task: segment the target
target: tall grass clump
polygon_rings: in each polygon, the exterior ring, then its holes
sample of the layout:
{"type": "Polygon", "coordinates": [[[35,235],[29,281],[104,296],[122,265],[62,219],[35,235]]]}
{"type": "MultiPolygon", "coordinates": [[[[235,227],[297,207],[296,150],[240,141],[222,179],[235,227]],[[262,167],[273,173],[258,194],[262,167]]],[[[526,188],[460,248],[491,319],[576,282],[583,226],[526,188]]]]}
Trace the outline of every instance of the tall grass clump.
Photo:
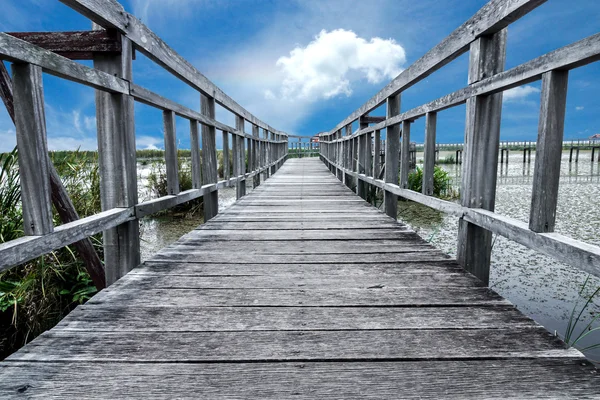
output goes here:
{"type": "Polygon", "coordinates": [[[600,348],[600,342],[585,346],[580,345],[580,341],[587,337],[594,332],[600,331],[600,327],[593,327],[594,323],[600,319],[600,312],[590,318],[586,322],[584,319],[584,314],[590,311],[590,308],[594,305],[593,301],[600,291],[600,287],[596,288],[594,292],[588,296],[583,296],[590,280],[590,276],[588,276],[582,285],[576,301],[571,313],[564,336],[564,340],[567,345],[571,347],[575,347],[582,351],[590,350],[600,348]],[[583,306],[578,310],[579,303],[582,298],[586,300],[583,306]],[[580,328],[580,333],[576,335],[575,333],[577,328],[580,328]],[[581,329],[582,324],[586,325],[581,329]]]}
{"type": "MultiPolygon", "coordinates": [[[[83,303],[97,291],[83,264],[74,250],[67,246],[4,272],[0,274],[0,359],[4,358],[44,331],[51,328],[77,305],[83,303]]],[[[99,185],[97,155],[95,160],[86,152],[72,152],[68,155],[63,153],[50,155],[79,214],[83,217],[100,211],[99,185]]],[[[2,211],[0,233],[0,242],[6,242],[23,236],[22,224],[23,220],[20,196],[21,195],[17,162],[19,154],[15,151],[0,155],[0,206],[2,211]]],[[[102,249],[100,235],[91,238],[102,259],[102,249]]],[[[61,224],[55,212],[54,217],[55,226],[61,224]]]]}
{"type": "Polygon", "coordinates": [[[436,161],[436,164],[456,164],[456,160],[454,156],[452,155],[448,155],[444,158],[436,161]]]}
{"type": "MultiPolygon", "coordinates": [[[[169,195],[168,190],[166,166],[165,162],[152,162],[147,185],[154,197],[161,197],[169,195]]],[[[179,181],[180,191],[185,191],[193,188],[191,165],[191,161],[178,158],[179,181]]],[[[173,213],[178,214],[183,213],[187,216],[191,216],[202,210],[202,197],[174,207],[168,210],[161,211],[159,214],[164,214],[173,213]]]]}
{"type": "MultiPolygon", "coordinates": [[[[444,199],[455,199],[459,197],[458,191],[453,188],[451,179],[448,172],[435,165],[433,174],[434,182],[433,196],[444,199]]],[[[410,172],[408,178],[408,188],[413,191],[422,192],[423,170],[421,167],[417,167],[414,171],[410,172]]]]}

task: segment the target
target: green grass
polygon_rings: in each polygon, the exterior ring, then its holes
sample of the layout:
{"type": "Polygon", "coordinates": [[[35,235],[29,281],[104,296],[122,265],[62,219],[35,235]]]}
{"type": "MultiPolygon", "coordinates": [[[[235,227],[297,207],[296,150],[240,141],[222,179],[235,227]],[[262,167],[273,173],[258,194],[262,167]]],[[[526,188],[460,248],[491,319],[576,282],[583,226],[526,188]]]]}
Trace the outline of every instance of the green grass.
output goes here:
{"type": "MultiPolygon", "coordinates": [[[[95,293],[96,289],[79,257],[71,247],[67,246],[19,266],[13,268],[0,274],[0,360],[57,323],[77,305],[83,303],[95,293]]],[[[91,215],[100,211],[98,164],[89,152],[57,153],[50,155],[69,195],[81,217],[91,215]]],[[[0,155],[0,203],[1,211],[0,242],[6,242],[23,236],[19,178],[17,165],[18,155],[17,150],[0,155]]],[[[90,238],[101,258],[103,254],[100,234],[90,238]]],[[[54,213],[55,226],[61,224],[58,215],[54,213]]]]}
{"type": "MultiPolygon", "coordinates": [[[[444,170],[437,166],[435,166],[433,175],[434,181],[433,196],[444,199],[455,199],[459,197],[458,191],[453,188],[451,183],[451,179],[447,171],[444,170]]],[[[415,170],[409,173],[408,180],[408,188],[413,191],[422,192],[423,173],[423,169],[417,166],[415,170]]]]}
{"type": "Polygon", "coordinates": [[[581,346],[580,341],[595,332],[600,331],[600,327],[593,328],[594,323],[600,318],[600,313],[593,316],[586,321],[584,319],[584,314],[589,311],[593,305],[593,301],[600,291],[600,287],[596,288],[594,292],[589,296],[583,296],[590,280],[590,276],[588,276],[582,285],[578,295],[578,298],[572,310],[567,327],[565,331],[564,338],[565,343],[571,347],[575,347],[581,351],[591,350],[593,349],[600,348],[600,343],[596,343],[588,346],[581,346]],[[585,326],[578,335],[575,336],[576,328],[581,326],[583,323],[585,326]],[[585,303],[578,312],[579,303],[581,299],[586,299],[585,303]]]}

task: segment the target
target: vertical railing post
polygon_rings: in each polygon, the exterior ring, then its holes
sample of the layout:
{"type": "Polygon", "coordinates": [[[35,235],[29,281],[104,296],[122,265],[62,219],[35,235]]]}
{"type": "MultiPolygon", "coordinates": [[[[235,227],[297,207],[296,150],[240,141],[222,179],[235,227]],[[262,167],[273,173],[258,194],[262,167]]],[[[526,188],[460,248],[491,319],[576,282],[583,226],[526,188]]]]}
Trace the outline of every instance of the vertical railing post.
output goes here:
{"type": "Polygon", "coordinates": [[[49,169],[50,161],[48,155],[42,73],[41,67],[30,64],[12,64],[13,80],[14,110],[18,153],[19,173],[20,179],[22,207],[24,223],[24,234],[29,235],[44,235],[53,231],[51,192],[49,169]]]}
{"type": "MultiPolygon", "coordinates": [[[[96,89],[96,108],[101,199],[102,209],[106,210],[118,207],[133,207],[138,201],[134,115],[134,99],[128,95],[103,92],[96,89]]],[[[133,220],[103,232],[106,285],[110,285],[140,264],[139,224],[137,220],[133,220]]],[[[121,36],[122,52],[118,55],[94,55],[94,68],[132,82],[132,62],[133,48],[129,39],[121,36]]]]}
{"type": "MultiPolygon", "coordinates": [[[[348,170],[352,170],[352,141],[346,138],[343,142],[345,146],[344,157],[345,161],[344,164],[344,168],[348,170]]],[[[344,183],[348,188],[352,188],[353,185],[352,180],[352,176],[348,174],[344,174],[344,183]]],[[[349,136],[352,132],[352,128],[350,124],[345,126],[345,137],[349,136]]]]}
{"type": "MultiPolygon", "coordinates": [[[[502,107],[502,93],[497,94],[471,97],[467,101],[466,110],[465,145],[465,157],[462,170],[461,201],[463,207],[478,208],[494,211],[497,175],[501,113],[502,107]]],[[[459,223],[457,259],[462,266],[481,280],[487,285],[489,281],[489,275],[492,235],[490,231],[469,223],[461,218],[459,223]]],[[[504,70],[506,47],[506,28],[492,35],[480,37],[470,45],[469,85],[494,75],[504,70]]]]}
{"type": "MultiPolygon", "coordinates": [[[[398,185],[398,168],[399,162],[398,158],[400,134],[400,124],[387,127],[385,147],[385,182],[398,185]]],[[[393,218],[397,218],[397,210],[398,196],[388,191],[384,191],[384,198],[385,211],[387,215],[393,218]]],[[[400,114],[400,94],[387,98],[387,119],[400,114]]]]}
{"type": "MultiPolygon", "coordinates": [[[[217,155],[216,150],[216,130],[214,126],[202,124],[202,150],[203,182],[204,185],[218,183],[217,155]]],[[[215,190],[203,196],[204,214],[204,222],[210,220],[218,214],[218,190],[215,190]]],[[[201,113],[211,119],[215,119],[215,98],[200,93],[201,105],[201,113]]]]}
{"type": "Polygon", "coordinates": [[[257,173],[259,169],[260,161],[260,145],[258,140],[259,136],[259,126],[252,124],[252,134],[255,139],[252,140],[252,165],[251,169],[256,173],[254,177],[254,187],[258,187],[261,182],[261,178],[259,173],[257,173]]]}
{"type": "Polygon", "coordinates": [[[176,136],[176,129],[175,112],[167,110],[163,112],[164,134],[165,159],[167,178],[167,191],[169,195],[175,195],[179,193],[180,189],[178,165],[177,145],[176,136]]]}
{"type": "Polygon", "coordinates": [[[222,143],[223,141],[222,148],[223,170],[223,176],[226,181],[228,181],[230,177],[230,166],[229,159],[230,155],[229,144],[229,132],[225,131],[222,131],[222,143]]]}
{"type": "MultiPolygon", "coordinates": [[[[360,174],[365,174],[366,166],[366,153],[365,153],[367,145],[367,134],[361,134],[357,139],[358,148],[357,149],[357,172],[360,174]]],[[[362,180],[357,178],[357,184],[356,191],[357,195],[364,199],[366,199],[367,184],[362,180]]],[[[368,123],[364,122],[363,118],[359,118],[359,130],[363,129],[368,127],[368,123]]]]}
{"type": "MultiPolygon", "coordinates": [[[[236,186],[236,198],[239,199],[246,195],[246,184],[245,173],[246,169],[245,158],[245,140],[244,136],[237,136],[237,162],[238,168],[236,171],[236,175],[239,179],[240,175],[242,178],[237,181],[236,186]]],[[[245,131],[245,121],[242,116],[236,115],[236,130],[243,135],[245,131]]]]}
{"type": "Polygon", "coordinates": [[[200,144],[199,133],[199,124],[197,120],[190,120],[190,136],[191,158],[192,180],[192,185],[194,189],[200,189],[202,185],[201,166],[200,144]]]}
{"type": "Polygon", "coordinates": [[[406,120],[402,122],[402,130],[401,134],[402,140],[401,161],[400,172],[400,179],[399,186],[404,189],[408,188],[408,179],[410,167],[410,133],[411,121],[406,120]]]}
{"type": "Polygon", "coordinates": [[[536,232],[553,232],[555,226],[561,163],[562,149],[568,80],[568,71],[549,71],[542,76],[541,108],[539,121],[532,194],[532,199],[530,213],[529,228],[536,232]]]}
{"type": "Polygon", "coordinates": [[[423,170],[422,193],[429,196],[433,195],[434,183],[434,177],[435,157],[436,151],[435,147],[436,137],[436,133],[437,113],[433,112],[426,113],[425,130],[424,161],[423,170]]]}
{"type": "Polygon", "coordinates": [[[381,131],[376,129],[374,137],[373,158],[373,177],[378,180],[381,170],[381,131]]]}

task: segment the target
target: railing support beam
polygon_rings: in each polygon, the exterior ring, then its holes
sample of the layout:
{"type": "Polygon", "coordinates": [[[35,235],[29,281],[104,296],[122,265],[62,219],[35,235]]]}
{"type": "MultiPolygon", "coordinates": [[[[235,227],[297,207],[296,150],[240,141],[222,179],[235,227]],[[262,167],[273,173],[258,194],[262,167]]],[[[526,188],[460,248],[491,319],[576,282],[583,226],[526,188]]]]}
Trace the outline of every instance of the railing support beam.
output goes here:
{"type": "Polygon", "coordinates": [[[551,71],[544,74],[542,78],[541,110],[538,128],[538,136],[536,152],[529,226],[533,232],[553,232],[555,226],[562,151],[568,80],[568,71],[551,71]]]}
{"type": "MultiPolygon", "coordinates": [[[[398,185],[399,150],[400,130],[400,124],[387,127],[385,150],[385,182],[398,185]]],[[[384,198],[385,213],[396,220],[397,216],[398,196],[388,191],[384,191],[384,198]]],[[[387,119],[400,114],[400,94],[389,97],[387,101],[387,119]]]]}
{"type": "MultiPolygon", "coordinates": [[[[134,98],[128,95],[96,90],[96,109],[98,140],[98,146],[102,210],[106,211],[116,207],[132,207],[138,203],[134,111],[134,98]]],[[[135,219],[103,232],[106,285],[109,286],[137,266],[140,262],[139,223],[135,219]]],[[[132,55],[133,49],[130,41],[122,36],[122,53],[116,56],[102,55],[94,56],[94,68],[132,82],[132,55]]]]}
{"type": "MultiPolygon", "coordinates": [[[[494,211],[495,202],[502,103],[502,93],[468,98],[466,107],[465,148],[465,158],[462,167],[461,202],[464,207],[477,208],[494,211]]],[[[487,286],[489,279],[492,235],[490,231],[467,222],[461,218],[459,222],[457,261],[467,270],[483,281],[487,286]]],[[[505,70],[506,28],[490,36],[481,37],[470,45],[469,85],[505,70]]]]}

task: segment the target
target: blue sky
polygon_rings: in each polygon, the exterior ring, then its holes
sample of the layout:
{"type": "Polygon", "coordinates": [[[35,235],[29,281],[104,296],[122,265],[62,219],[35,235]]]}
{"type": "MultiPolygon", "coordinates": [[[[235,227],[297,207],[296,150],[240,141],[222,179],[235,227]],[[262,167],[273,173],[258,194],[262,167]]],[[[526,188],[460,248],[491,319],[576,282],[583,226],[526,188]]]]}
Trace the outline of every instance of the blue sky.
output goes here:
{"type": "MultiPolygon", "coordinates": [[[[278,129],[294,134],[309,136],[330,129],[370,98],[394,76],[421,56],[477,11],[486,0],[383,0],[361,1],[337,0],[127,0],[121,3],[227,93],[259,118],[278,129]]],[[[600,31],[600,3],[596,0],[551,0],[509,27],[507,69],[600,31]]],[[[93,89],[44,75],[49,148],[54,149],[96,149],[93,89]]],[[[56,0],[1,0],[0,31],[89,30],[91,22],[56,0]]],[[[570,72],[565,138],[584,138],[600,131],[600,106],[598,102],[600,67],[597,63],[570,72]]],[[[540,86],[538,81],[505,94],[501,135],[502,140],[536,140],[540,86]]],[[[466,86],[468,57],[464,55],[404,93],[402,99],[402,110],[406,110],[466,86]]],[[[199,95],[139,54],[134,66],[135,82],[194,109],[199,109],[199,95]]],[[[138,148],[163,148],[162,112],[136,103],[136,135],[138,148]]],[[[438,115],[438,142],[463,142],[465,109],[461,106],[438,115]]],[[[5,110],[0,108],[0,152],[14,147],[14,128],[5,110]]],[[[178,118],[177,132],[180,148],[189,148],[188,122],[178,118]]],[[[412,128],[412,141],[423,142],[424,121],[419,119],[412,128]]],[[[233,126],[232,114],[222,109],[217,109],[218,119],[233,126]]],[[[372,115],[384,115],[381,108],[372,115]]]]}

